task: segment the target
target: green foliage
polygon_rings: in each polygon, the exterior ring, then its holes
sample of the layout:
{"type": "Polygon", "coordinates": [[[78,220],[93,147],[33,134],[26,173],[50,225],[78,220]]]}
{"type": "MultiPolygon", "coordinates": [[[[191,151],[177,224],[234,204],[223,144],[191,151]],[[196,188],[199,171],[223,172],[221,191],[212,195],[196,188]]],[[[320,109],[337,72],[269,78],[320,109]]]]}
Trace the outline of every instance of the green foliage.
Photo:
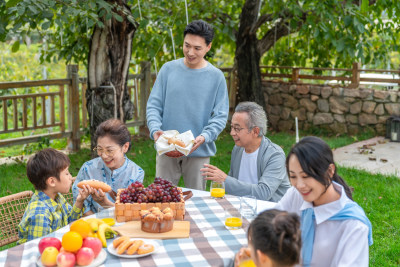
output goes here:
{"type": "Polygon", "coordinates": [[[45,137],[40,137],[39,141],[34,143],[26,144],[28,145],[24,146],[24,153],[25,155],[29,155],[46,148],[50,147],[50,139],[45,137]]]}
{"type": "Polygon", "coordinates": [[[400,178],[393,176],[374,175],[367,172],[349,168],[345,168],[339,167],[338,172],[346,181],[349,185],[355,188],[353,196],[355,201],[363,207],[372,224],[374,244],[370,248],[370,266],[397,266],[400,262],[400,257],[398,253],[400,250],[400,246],[398,241],[400,234],[400,211],[394,206],[399,202],[400,178]]]}
{"type": "MultiPolygon", "coordinates": [[[[139,63],[142,60],[150,60],[154,66],[154,58],[156,58],[158,69],[166,62],[174,59],[174,54],[171,35],[172,32],[176,56],[177,58],[182,57],[183,33],[187,24],[184,0],[176,0],[172,1],[162,0],[157,1],[140,1],[141,12],[139,14],[139,9],[136,1],[132,8],[133,15],[139,23],[139,27],[135,35],[132,54],[133,62],[139,63]]],[[[235,45],[235,40],[234,31],[237,26],[235,22],[239,20],[239,12],[243,1],[217,1],[208,0],[204,1],[187,1],[189,22],[198,19],[202,19],[214,25],[216,33],[212,46],[211,54],[217,54],[214,52],[221,48],[227,54],[233,54],[235,45]]],[[[223,65],[226,60],[222,55],[217,58],[208,58],[211,62],[219,66],[223,65]]]]}
{"type": "Polygon", "coordinates": [[[94,27],[104,27],[105,22],[113,19],[120,21],[125,18],[134,23],[133,17],[114,1],[96,0],[79,1],[73,0],[54,1],[44,0],[32,0],[8,1],[0,0],[0,42],[8,41],[13,38],[17,38],[12,47],[13,52],[18,51],[20,46],[18,38],[25,40],[27,36],[36,36],[36,38],[45,41],[42,45],[42,52],[40,55],[40,60],[49,62],[64,59],[68,62],[86,62],[88,53],[90,37],[94,27]]]}
{"type": "MultiPolygon", "coordinates": [[[[72,61],[86,63],[90,38],[95,26],[103,28],[105,21],[112,19],[119,21],[126,19],[133,23],[139,23],[133,42],[133,62],[137,63],[144,60],[156,61],[158,69],[167,61],[173,59],[173,49],[171,35],[172,31],[177,58],[182,56],[183,31],[186,25],[185,0],[133,1],[126,1],[132,12],[128,14],[114,1],[95,0],[83,1],[68,0],[62,1],[34,0],[8,1],[0,0],[0,41],[9,41],[13,38],[12,52],[21,49],[20,42],[26,40],[27,35],[37,40],[45,40],[41,46],[40,60],[47,61],[64,59],[68,62],[72,61]]],[[[389,51],[398,51],[399,28],[400,8],[398,1],[376,1],[369,7],[369,1],[342,1],[338,0],[318,1],[273,0],[262,1],[260,15],[268,15],[269,19],[261,23],[256,35],[261,39],[267,32],[270,39],[274,37],[274,26],[283,21],[292,34],[277,40],[276,44],[265,55],[262,63],[276,65],[328,67],[348,67],[352,62],[357,61],[377,67],[386,67],[390,59],[389,51]]],[[[244,1],[187,1],[189,21],[202,18],[214,25],[216,33],[211,54],[219,55],[209,61],[221,67],[227,61],[232,62],[232,58],[224,59],[218,52],[222,52],[233,55],[235,48],[235,35],[238,29],[238,23],[244,1]]]]}
{"type": "MultiPolygon", "coordinates": [[[[395,26],[399,21],[400,7],[397,2],[387,1],[377,1],[372,5],[368,7],[369,1],[363,1],[360,8],[358,1],[341,1],[337,0],[325,1],[311,1],[301,2],[291,0],[287,1],[264,1],[261,13],[272,13],[275,20],[261,27],[258,33],[262,37],[268,30],[274,37],[273,27],[278,20],[286,20],[292,34],[277,41],[276,45],[266,53],[263,60],[263,64],[271,64],[291,66],[336,67],[349,67],[353,61],[361,62],[363,65],[370,64],[374,67],[386,67],[390,61],[390,51],[396,51],[398,47],[399,28],[395,26]]],[[[392,68],[397,66],[391,61],[392,68]]]]}

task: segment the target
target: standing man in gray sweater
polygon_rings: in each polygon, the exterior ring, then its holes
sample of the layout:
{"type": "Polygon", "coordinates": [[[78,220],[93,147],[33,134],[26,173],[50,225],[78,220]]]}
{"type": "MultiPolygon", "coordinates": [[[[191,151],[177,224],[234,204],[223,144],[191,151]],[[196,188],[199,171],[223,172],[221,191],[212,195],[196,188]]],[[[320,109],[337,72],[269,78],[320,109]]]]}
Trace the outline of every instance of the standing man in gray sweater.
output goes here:
{"type": "Polygon", "coordinates": [[[215,141],[220,133],[226,126],[229,108],[229,102],[226,81],[223,73],[204,58],[211,47],[214,34],[212,26],[201,20],[197,20],[190,23],[184,31],[183,58],[168,62],[163,65],[158,75],[147,103],[146,111],[147,125],[150,131],[150,137],[156,141],[167,130],[176,130],[181,133],[191,130],[195,137],[195,141],[191,153],[187,156],[174,157],[166,154],[156,156],[156,176],[166,179],[177,185],[182,175],[186,188],[205,190],[205,182],[199,171],[203,165],[210,162],[210,157],[215,155],[216,151],[215,141]]]}
{"type": "Polygon", "coordinates": [[[231,129],[230,133],[235,143],[232,153],[230,169],[228,175],[213,165],[205,164],[201,170],[202,174],[206,180],[222,181],[225,182],[226,193],[239,196],[252,195],[258,199],[276,202],[280,200],[290,186],[285,165],[285,155],[281,147],[273,143],[265,136],[267,129],[267,120],[265,112],[261,106],[253,102],[241,102],[236,108],[231,123],[231,129]]]}

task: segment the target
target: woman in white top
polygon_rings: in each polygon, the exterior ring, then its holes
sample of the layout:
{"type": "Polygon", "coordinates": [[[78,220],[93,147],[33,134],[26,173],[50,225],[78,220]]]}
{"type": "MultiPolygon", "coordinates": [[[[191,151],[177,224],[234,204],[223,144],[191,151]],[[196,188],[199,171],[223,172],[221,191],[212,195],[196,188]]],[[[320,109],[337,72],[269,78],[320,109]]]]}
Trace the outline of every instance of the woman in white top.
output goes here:
{"type": "Polygon", "coordinates": [[[341,177],[337,174],[332,152],[328,145],[318,137],[305,137],[291,149],[287,157],[286,163],[288,174],[292,187],[286,193],[275,208],[297,213],[301,216],[302,246],[302,266],[368,266],[369,260],[369,245],[372,245],[372,229],[371,224],[361,207],[353,201],[350,188],[341,177]]]}

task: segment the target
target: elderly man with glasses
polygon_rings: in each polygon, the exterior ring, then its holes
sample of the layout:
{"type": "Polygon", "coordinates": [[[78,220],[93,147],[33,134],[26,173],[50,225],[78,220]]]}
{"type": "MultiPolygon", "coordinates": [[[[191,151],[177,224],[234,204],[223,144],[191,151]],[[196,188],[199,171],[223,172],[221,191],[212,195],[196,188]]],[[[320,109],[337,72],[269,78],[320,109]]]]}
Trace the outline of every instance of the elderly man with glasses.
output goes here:
{"type": "Polygon", "coordinates": [[[252,195],[258,199],[276,202],[280,200],[290,186],[286,171],[285,162],[285,155],[282,148],[272,142],[265,136],[267,129],[267,120],[265,112],[261,106],[253,102],[241,102],[236,108],[231,121],[231,129],[230,133],[235,143],[232,153],[230,170],[228,175],[213,165],[205,164],[201,171],[204,179],[216,181],[225,182],[226,193],[239,196],[252,195]]]}

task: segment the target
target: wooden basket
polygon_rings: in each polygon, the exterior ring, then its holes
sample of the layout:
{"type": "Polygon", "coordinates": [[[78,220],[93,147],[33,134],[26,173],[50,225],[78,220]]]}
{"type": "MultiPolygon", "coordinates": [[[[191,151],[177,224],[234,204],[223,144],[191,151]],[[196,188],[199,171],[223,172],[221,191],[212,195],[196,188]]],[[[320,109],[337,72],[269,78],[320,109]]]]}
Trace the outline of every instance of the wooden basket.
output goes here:
{"type": "Polygon", "coordinates": [[[173,212],[175,220],[184,220],[185,210],[185,203],[184,198],[181,192],[181,202],[171,202],[163,203],[159,202],[155,203],[120,203],[120,193],[125,189],[119,189],[117,195],[115,203],[115,216],[117,222],[126,222],[136,220],[140,220],[140,210],[147,210],[153,207],[158,207],[162,210],[169,207],[173,212]]]}

